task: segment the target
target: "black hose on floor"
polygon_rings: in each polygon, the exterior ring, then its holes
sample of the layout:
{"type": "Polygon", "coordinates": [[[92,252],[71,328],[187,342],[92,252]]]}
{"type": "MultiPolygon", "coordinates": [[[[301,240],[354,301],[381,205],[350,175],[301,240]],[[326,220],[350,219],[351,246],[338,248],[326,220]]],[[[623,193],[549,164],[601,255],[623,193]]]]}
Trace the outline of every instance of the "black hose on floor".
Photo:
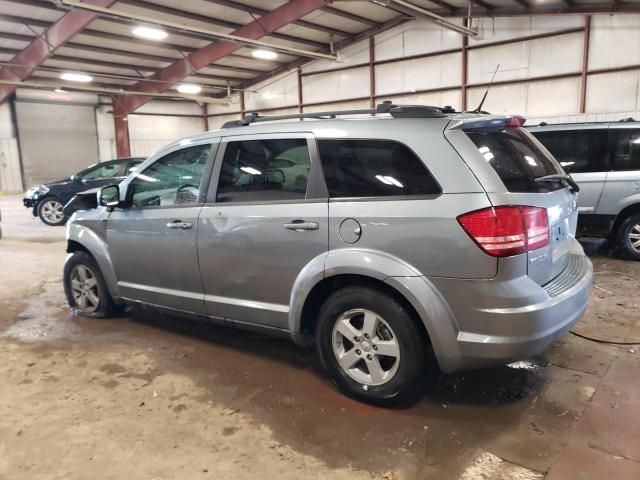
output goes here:
{"type": "Polygon", "coordinates": [[[639,345],[640,341],[632,342],[622,342],[610,341],[586,336],[586,335],[581,334],[574,331],[570,331],[570,333],[578,337],[591,341],[604,344],[621,345],[639,345]]]}

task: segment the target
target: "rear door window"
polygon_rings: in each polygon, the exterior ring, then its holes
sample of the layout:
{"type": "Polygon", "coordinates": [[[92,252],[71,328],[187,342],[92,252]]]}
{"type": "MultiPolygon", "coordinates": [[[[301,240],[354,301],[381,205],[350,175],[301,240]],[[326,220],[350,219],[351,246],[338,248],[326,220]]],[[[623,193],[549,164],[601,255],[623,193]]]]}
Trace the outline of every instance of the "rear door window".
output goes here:
{"type": "Polygon", "coordinates": [[[567,130],[531,132],[553,155],[567,173],[603,172],[607,171],[607,129],[582,129],[580,130],[567,130]]]}
{"type": "Polygon", "coordinates": [[[564,182],[560,180],[556,182],[536,182],[534,179],[549,175],[565,175],[557,163],[540,148],[535,140],[522,127],[495,132],[470,131],[466,132],[484,158],[493,168],[499,176],[507,189],[511,192],[546,192],[564,188],[564,182]]]}
{"type": "Polygon", "coordinates": [[[640,129],[620,129],[612,128],[610,131],[613,148],[612,170],[617,171],[627,171],[640,170],[640,129]]]}
{"type": "Polygon", "coordinates": [[[217,202],[249,202],[299,200],[305,200],[311,164],[307,140],[303,138],[295,139],[275,139],[232,141],[227,144],[222,163],[216,198],[217,202]]]}
{"type": "Polygon", "coordinates": [[[386,140],[356,140],[338,139],[324,140],[320,139],[318,145],[324,174],[330,197],[386,197],[416,195],[432,195],[441,193],[440,187],[421,160],[406,146],[398,142],[386,140]]]}

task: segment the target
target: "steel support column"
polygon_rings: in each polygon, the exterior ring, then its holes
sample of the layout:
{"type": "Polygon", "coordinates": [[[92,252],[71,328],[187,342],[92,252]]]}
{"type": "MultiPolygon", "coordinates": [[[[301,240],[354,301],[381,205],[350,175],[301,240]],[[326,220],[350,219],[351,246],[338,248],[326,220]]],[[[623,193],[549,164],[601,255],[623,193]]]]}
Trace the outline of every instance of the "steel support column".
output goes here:
{"type": "Polygon", "coordinates": [[[370,99],[370,108],[375,108],[376,96],[376,88],[375,65],[375,39],[372,35],[369,39],[369,73],[370,83],[369,87],[370,99]]]}
{"type": "MultiPolygon", "coordinates": [[[[466,112],[467,108],[467,94],[468,72],[468,36],[464,35],[462,37],[462,52],[461,59],[462,57],[461,74],[461,110],[466,112]]],[[[465,27],[468,27],[468,20],[464,19],[463,23],[465,27]]]]}
{"type": "MultiPolygon", "coordinates": [[[[73,36],[84,28],[96,17],[95,13],[74,9],[64,15],[47,29],[42,35],[35,38],[21,51],[10,62],[15,65],[3,67],[0,71],[0,80],[22,81],[28,79],[36,68],[44,63],[47,58],[58,48],[63,45],[73,36]]],[[[15,91],[18,85],[0,85],[0,103],[15,91]]],[[[85,0],[85,3],[107,8],[118,0],[85,0]]]]}
{"type": "Polygon", "coordinates": [[[122,107],[117,96],[112,96],[115,133],[116,147],[116,156],[119,158],[131,156],[129,130],[127,112],[123,111],[122,107]]]}
{"type": "Polygon", "coordinates": [[[580,113],[585,113],[586,108],[586,104],[588,73],[589,51],[590,47],[591,15],[586,15],[584,21],[583,53],[581,75],[580,98],[580,113]]]}
{"type": "Polygon", "coordinates": [[[299,66],[297,69],[297,82],[298,104],[298,110],[301,114],[303,111],[303,95],[302,76],[301,69],[299,66]]]}
{"type": "Polygon", "coordinates": [[[204,130],[205,132],[209,131],[209,121],[208,108],[208,104],[203,104],[202,107],[202,114],[204,130]]]}

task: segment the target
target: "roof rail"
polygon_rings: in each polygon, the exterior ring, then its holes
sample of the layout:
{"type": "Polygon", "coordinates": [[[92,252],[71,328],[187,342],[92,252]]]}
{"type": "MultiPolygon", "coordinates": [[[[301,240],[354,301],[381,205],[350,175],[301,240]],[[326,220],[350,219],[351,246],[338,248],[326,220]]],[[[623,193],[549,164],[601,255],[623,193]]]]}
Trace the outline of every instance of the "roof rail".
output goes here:
{"type": "Polygon", "coordinates": [[[298,113],[283,115],[263,116],[256,112],[249,113],[240,120],[231,121],[223,124],[222,128],[231,128],[245,126],[255,123],[273,121],[293,119],[334,119],[338,116],[353,115],[373,115],[387,113],[396,118],[435,118],[444,117],[446,113],[453,113],[453,109],[449,107],[442,108],[423,105],[396,105],[388,101],[386,101],[371,109],[362,109],[335,111],[330,111],[307,113],[298,113]]]}

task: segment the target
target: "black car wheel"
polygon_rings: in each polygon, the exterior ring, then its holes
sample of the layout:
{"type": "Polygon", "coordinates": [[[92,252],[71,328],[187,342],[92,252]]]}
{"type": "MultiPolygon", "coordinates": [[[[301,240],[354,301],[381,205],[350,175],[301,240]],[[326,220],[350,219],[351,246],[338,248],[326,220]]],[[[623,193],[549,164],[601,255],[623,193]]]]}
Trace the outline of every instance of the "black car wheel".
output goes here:
{"type": "Polygon", "coordinates": [[[105,317],[121,313],[122,307],[115,304],[109,293],[100,269],[93,257],[85,252],[75,252],[66,259],[63,274],[63,281],[66,298],[70,306],[80,315],[92,317],[105,317]]]}
{"type": "Polygon", "coordinates": [[[376,289],[354,286],[335,291],[324,303],[319,312],[316,333],[316,345],[320,360],[334,383],[345,393],[359,400],[383,406],[408,404],[416,400],[422,392],[421,387],[432,369],[428,368],[427,355],[429,346],[425,334],[405,306],[392,296],[376,289]]]}
{"type": "Polygon", "coordinates": [[[43,198],[38,204],[37,211],[39,217],[43,223],[52,226],[56,226],[63,225],[68,218],[64,215],[62,202],[56,197],[51,196],[43,198]]]}
{"type": "Polygon", "coordinates": [[[617,245],[622,255],[627,258],[640,261],[640,213],[629,217],[621,224],[617,231],[617,245]]]}

